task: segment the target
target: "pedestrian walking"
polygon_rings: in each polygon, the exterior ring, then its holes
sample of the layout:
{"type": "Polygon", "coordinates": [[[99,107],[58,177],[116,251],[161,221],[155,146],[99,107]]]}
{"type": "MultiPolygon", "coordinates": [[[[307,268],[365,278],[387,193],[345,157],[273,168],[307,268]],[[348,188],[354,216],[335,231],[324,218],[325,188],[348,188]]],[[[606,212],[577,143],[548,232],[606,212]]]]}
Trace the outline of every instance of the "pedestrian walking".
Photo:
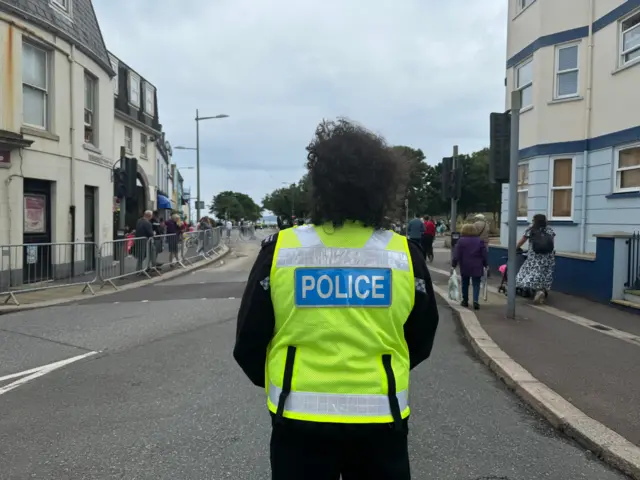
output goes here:
{"type": "Polygon", "coordinates": [[[422,246],[422,237],[425,231],[425,226],[423,221],[417,213],[415,217],[409,221],[407,228],[407,235],[410,241],[415,243],[418,247],[421,252],[425,255],[422,246]]]}
{"type": "Polygon", "coordinates": [[[422,248],[426,258],[431,262],[433,262],[433,244],[436,233],[436,227],[430,216],[426,215],[423,218],[425,229],[421,239],[422,243],[422,248]]]}
{"type": "Polygon", "coordinates": [[[272,480],[321,480],[352,479],[406,480],[411,478],[408,451],[409,371],[430,356],[439,319],[430,277],[420,249],[404,236],[383,228],[386,214],[393,209],[402,181],[402,161],[382,138],[347,120],[321,123],[309,147],[307,167],[312,190],[310,211],[312,224],[283,230],[266,238],[251,272],[239,311],[234,357],[253,384],[266,389],[267,405],[272,417],[271,460],[272,480]]]}
{"type": "Polygon", "coordinates": [[[488,266],[487,257],[487,247],[479,236],[476,227],[472,224],[464,224],[461,230],[461,237],[456,244],[451,264],[453,269],[459,266],[462,283],[462,300],[461,304],[464,308],[469,306],[469,287],[471,282],[473,307],[477,311],[479,308],[479,301],[481,280],[484,275],[484,269],[488,266]]]}

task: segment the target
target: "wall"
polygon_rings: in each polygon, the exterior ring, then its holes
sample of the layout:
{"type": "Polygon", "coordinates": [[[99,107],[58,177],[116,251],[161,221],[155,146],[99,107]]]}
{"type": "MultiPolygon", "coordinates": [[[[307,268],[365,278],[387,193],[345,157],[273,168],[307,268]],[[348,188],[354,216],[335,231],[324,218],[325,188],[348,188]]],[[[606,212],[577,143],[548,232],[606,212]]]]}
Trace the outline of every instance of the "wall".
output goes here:
{"type": "MultiPolygon", "coordinates": [[[[557,254],[554,279],[552,290],[604,303],[608,303],[612,298],[614,267],[614,238],[598,238],[596,255],[594,259],[586,259],[568,255],[557,254]]],[[[507,251],[504,247],[490,246],[488,258],[491,271],[499,275],[498,267],[506,262],[507,251]]]]}
{"type": "Polygon", "coordinates": [[[98,187],[96,219],[97,241],[112,240],[112,207],[113,189],[111,181],[111,167],[113,160],[113,93],[109,75],[83,54],[76,50],[71,70],[68,58],[71,53],[71,46],[45,31],[2,13],[0,17],[0,50],[4,62],[0,70],[0,103],[2,110],[0,117],[0,129],[23,133],[26,139],[35,141],[30,148],[12,152],[12,163],[9,168],[0,169],[0,182],[8,186],[0,196],[0,222],[10,228],[0,230],[0,243],[22,243],[23,235],[22,177],[36,178],[55,182],[52,194],[52,232],[54,241],[70,241],[71,230],[69,208],[73,202],[76,206],[75,241],[84,241],[84,185],[98,187]],[[22,40],[23,34],[51,51],[50,124],[48,131],[25,130],[22,124],[22,40]],[[98,79],[97,131],[97,148],[84,146],[84,73],[85,69],[98,79]],[[71,153],[75,156],[75,188],[71,187],[71,153]],[[71,114],[71,94],[75,105],[71,114]],[[14,21],[15,25],[7,24],[6,19],[14,21]],[[74,83],[73,93],[71,89],[72,79],[74,83]],[[73,115],[74,125],[70,123],[73,115]]]}

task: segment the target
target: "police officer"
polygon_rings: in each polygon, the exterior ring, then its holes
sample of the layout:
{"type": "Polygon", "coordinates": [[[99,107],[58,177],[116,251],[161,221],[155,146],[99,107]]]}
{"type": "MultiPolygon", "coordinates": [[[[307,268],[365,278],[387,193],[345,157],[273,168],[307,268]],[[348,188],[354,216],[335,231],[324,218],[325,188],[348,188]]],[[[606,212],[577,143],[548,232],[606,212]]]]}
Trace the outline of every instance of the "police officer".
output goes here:
{"type": "Polygon", "coordinates": [[[271,463],[273,480],[337,480],[341,476],[346,480],[404,480],[411,479],[408,453],[409,371],[429,357],[438,323],[438,314],[431,281],[420,249],[403,236],[382,228],[386,215],[394,206],[401,183],[401,161],[380,137],[346,120],[320,123],[308,151],[307,167],[312,188],[311,225],[285,230],[266,238],[250,275],[239,312],[234,357],[254,385],[266,388],[266,402],[272,418],[271,463]]]}

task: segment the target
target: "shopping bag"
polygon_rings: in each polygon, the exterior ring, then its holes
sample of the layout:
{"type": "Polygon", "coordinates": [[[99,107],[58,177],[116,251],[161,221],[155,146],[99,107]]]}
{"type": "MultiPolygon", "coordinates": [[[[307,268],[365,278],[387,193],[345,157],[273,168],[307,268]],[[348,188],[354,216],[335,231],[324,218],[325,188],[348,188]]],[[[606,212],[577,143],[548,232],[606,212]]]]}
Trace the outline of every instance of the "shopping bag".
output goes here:
{"type": "Polygon", "coordinates": [[[458,276],[452,268],[450,277],[448,283],[448,291],[450,300],[458,302],[460,297],[459,284],[458,276]]]}

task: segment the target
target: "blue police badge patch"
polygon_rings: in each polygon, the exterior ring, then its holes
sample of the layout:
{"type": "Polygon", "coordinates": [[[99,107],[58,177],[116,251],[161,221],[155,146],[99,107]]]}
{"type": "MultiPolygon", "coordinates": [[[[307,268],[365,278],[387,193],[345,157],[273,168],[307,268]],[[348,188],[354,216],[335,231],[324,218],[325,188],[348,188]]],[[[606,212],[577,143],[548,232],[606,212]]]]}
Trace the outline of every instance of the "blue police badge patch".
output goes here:
{"type": "Polygon", "coordinates": [[[392,280],[392,273],[390,268],[341,268],[299,268],[295,270],[295,302],[297,307],[356,307],[363,308],[391,306],[392,280]]]}

